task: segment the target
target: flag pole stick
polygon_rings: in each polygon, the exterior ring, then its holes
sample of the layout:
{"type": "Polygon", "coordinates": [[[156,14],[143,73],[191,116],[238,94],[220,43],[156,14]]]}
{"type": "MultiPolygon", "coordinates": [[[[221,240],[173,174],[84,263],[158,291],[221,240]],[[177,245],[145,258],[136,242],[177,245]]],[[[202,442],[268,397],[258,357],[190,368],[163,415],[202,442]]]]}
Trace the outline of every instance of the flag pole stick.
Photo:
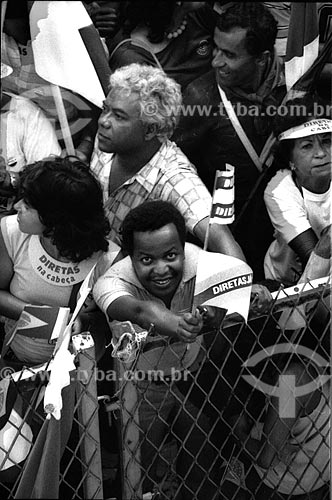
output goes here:
{"type": "MultiPolygon", "coordinates": [[[[0,153],[6,160],[7,162],[7,135],[6,124],[6,120],[3,121],[2,128],[1,140],[0,149],[0,153]]],[[[1,43],[3,43],[3,29],[5,17],[7,6],[7,0],[4,0],[1,4],[1,14],[0,25],[1,43]]]]}
{"type": "Polygon", "coordinates": [[[55,103],[57,112],[64,141],[66,150],[68,155],[75,155],[75,151],[72,139],[69,125],[66,113],[63,102],[63,99],[58,85],[50,84],[51,86],[52,93],[55,103]]]}
{"type": "MultiPolygon", "coordinates": [[[[206,231],[204,240],[203,251],[205,251],[207,250],[209,235],[210,221],[212,213],[213,205],[213,197],[215,192],[218,174],[219,171],[217,170],[215,175],[214,184],[213,190],[212,197],[211,207],[209,215],[208,224],[206,231]]],[[[192,314],[196,314],[195,313],[196,308],[193,304],[192,309],[192,314]]],[[[188,349],[189,347],[189,343],[187,348],[188,349]]]]}
{"type": "Polygon", "coordinates": [[[5,17],[7,6],[8,1],[6,0],[4,0],[1,5],[1,38],[2,40],[3,28],[5,17]]]}
{"type": "Polygon", "coordinates": [[[210,212],[208,222],[208,224],[205,236],[203,250],[206,251],[208,246],[209,233],[211,216],[212,214],[213,204],[213,200],[216,187],[217,180],[218,174],[219,171],[217,170],[215,175],[214,184],[212,195],[212,200],[210,212]]]}

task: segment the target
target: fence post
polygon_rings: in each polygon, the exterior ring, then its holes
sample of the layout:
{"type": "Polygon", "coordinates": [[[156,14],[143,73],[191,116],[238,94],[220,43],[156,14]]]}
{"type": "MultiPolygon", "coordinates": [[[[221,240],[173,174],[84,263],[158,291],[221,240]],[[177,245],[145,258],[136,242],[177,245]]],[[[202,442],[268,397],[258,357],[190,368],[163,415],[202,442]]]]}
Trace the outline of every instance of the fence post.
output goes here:
{"type": "Polygon", "coordinates": [[[135,386],[131,381],[126,379],[125,369],[122,363],[117,360],[116,363],[117,375],[116,385],[117,392],[120,391],[120,434],[123,445],[121,452],[121,464],[122,500],[131,500],[142,499],[141,471],[140,466],[140,449],[139,445],[140,439],[137,392],[135,386]]]}
{"type": "Polygon", "coordinates": [[[86,470],[83,470],[83,482],[84,498],[89,499],[103,499],[102,467],[101,460],[99,421],[98,411],[99,407],[95,374],[95,369],[96,365],[94,344],[91,336],[87,336],[83,334],[75,336],[79,339],[75,344],[79,346],[78,357],[78,409],[79,428],[81,443],[80,451],[81,455],[82,463],[86,465],[86,470]]]}

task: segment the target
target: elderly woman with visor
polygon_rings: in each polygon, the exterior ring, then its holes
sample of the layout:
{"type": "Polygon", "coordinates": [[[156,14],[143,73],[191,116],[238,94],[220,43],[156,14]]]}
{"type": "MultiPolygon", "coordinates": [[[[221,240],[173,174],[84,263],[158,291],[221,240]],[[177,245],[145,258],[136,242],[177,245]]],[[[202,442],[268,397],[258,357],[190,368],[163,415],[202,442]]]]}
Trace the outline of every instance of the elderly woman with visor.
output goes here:
{"type": "Polygon", "coordinates": [[[306,99],[297,99],[286,104],[288,111],[287,116],[277,117],[275,130],[278,140],[275,156],[275,160],[278,170],[276,174],[267,185],[264,196],[267,209],[275,230],[275,239],[271,244],[266,254],[264,264],[266,278],[277,280],[287,286],[295,284],[301,276],[310,256],[320,237],[323,230],[331,224],[331,143],[332,119],[317,117],[318,104],[306,99]]]}

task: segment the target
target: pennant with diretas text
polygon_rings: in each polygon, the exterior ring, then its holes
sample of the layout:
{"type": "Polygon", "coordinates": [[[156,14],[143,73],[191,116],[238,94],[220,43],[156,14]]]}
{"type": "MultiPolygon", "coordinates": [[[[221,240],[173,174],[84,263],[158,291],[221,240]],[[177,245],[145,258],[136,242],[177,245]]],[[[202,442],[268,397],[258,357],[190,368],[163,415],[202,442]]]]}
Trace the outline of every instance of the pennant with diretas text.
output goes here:
{"type": "Polygon", "coordinates": [[[247,321],[250,303],[250,299],[253,277],[253,272],[249,265],[237,258],[218,253],[201,250],[198,259],[194,297],[194,307],[201,305],[209,305],[220,308],[227,309],[227,314],[236,313],[240,315],[247,321]]]}
{"type": "Polygon", "coordinates": [[[225,224],[231,224],[234,220],[234,167],[230,165],[226,164],[226,170],[223,171],[217,170],[216,174],[214,191],[212,198],[212,207],[210,219],[210,223],[225,224]]]}

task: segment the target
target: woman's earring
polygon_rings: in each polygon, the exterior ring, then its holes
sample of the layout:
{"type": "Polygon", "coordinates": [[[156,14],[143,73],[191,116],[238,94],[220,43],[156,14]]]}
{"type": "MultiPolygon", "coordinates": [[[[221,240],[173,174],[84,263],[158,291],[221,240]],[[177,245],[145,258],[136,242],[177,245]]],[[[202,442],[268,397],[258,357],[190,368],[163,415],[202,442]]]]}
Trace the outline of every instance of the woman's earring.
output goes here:
{"type": "Polygon", "coordinates": [[[294,171],[295,169],[295,164],[294,163],[290,161],[289,164],[291,170],[294,171]]]}

